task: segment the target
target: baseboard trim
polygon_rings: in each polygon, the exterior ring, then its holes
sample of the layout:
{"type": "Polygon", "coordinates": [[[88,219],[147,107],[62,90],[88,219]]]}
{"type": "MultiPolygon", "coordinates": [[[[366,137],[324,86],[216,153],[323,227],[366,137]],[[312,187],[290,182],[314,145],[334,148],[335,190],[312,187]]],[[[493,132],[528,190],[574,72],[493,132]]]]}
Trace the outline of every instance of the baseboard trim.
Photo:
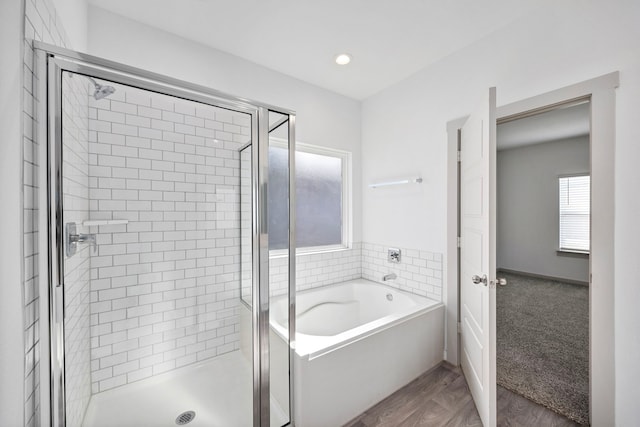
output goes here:
{"type": "Polygon", "coordinates": [[[513,270],[502,268],[500,268],[496,271],[501,272],[516,274],[529,277],[541,279],[557,281],[575,285],[589,286],[589,282],[570,279],[556,277],[543,275],[527,272],[513,270]]]}

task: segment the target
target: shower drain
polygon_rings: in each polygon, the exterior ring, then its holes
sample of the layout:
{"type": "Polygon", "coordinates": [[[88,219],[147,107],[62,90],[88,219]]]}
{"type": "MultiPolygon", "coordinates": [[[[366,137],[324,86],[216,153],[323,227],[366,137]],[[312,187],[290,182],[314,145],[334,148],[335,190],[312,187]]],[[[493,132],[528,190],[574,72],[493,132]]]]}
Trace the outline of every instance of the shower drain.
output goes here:
{"type": "Polygon", "coordinates": [[[176,418],[175,423],[178,425],[184,425],[190,423],[194,419],[196,415],[194,411],[187,411],[182,413],[176,418]]]}

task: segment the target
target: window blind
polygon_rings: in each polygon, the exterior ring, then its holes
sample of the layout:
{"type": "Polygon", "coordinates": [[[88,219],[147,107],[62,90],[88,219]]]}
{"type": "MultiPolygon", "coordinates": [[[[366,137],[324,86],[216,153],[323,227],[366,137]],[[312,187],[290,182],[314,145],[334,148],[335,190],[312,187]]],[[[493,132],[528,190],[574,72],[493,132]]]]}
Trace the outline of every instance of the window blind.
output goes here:
{"type": "Polygon", "coordinates": [[[569,250],[584,251],[588,252],[590,249],[590,175],[584,175],[582,176],[559,177],[559,242],[560,250],[569,250]]]}

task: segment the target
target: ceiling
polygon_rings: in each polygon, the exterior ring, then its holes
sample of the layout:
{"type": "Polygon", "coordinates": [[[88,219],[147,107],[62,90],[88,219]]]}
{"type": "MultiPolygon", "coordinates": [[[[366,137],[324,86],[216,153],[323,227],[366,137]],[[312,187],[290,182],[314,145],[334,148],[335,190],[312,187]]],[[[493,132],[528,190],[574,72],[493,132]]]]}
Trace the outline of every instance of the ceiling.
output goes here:
{"type": "Polygon", "coordinates": [[[567,107],[562,107],[543,113],[500,124],[497,133],[497,150],[513,148],[581,136],[588,135],[590,131],[590,104],[586,102],[581,104],[567,107]]]}
{"type": "Polygon", "coordinates": [[[306,0],[87,0],[92,5],[246,59],[285,74],[355,99],[364,99],[491,33],[542,6],[544,2],[525,0],[336,0],[310,1],[306,0]],[[334,55],[348,51],[354,59],[348,66],[335,65],[334,55]]]}

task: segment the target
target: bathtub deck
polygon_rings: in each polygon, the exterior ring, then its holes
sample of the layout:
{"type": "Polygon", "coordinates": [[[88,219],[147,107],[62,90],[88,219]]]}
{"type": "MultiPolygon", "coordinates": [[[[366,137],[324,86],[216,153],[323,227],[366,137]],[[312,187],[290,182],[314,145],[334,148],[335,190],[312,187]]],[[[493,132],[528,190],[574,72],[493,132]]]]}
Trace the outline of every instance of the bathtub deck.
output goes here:
{"type": "MultiPolygon", "coordinates": [[[[455,426],[482,427],[481,422],[464,377],[458,369],[443,364],[418,378],[345,425],[345,427],[412,427],[455,426]]],[[[505,389],[498,386],[498,426],[551,426],[562,427],[579,426],[570,420],[505,389]]]]}

